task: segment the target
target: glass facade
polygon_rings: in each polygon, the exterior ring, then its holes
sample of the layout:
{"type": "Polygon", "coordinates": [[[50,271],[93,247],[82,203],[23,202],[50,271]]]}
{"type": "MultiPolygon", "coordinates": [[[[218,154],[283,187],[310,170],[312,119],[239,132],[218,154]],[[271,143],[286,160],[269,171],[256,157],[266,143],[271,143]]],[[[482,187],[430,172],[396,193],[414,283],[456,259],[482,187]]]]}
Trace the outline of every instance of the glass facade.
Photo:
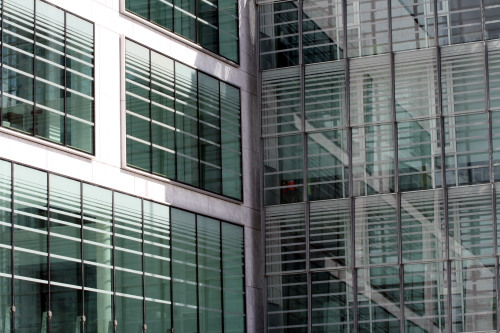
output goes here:
{"type": "Polygon", "coordinates": [[[239,62],[239,36],[238,1],[232,0],[182,0],[178,1],[166,0],[119,0],[125,2],[125,10],[139,16],[158,26],[188,39],[200,45],[204,48],[222,56],[237,63],[239,62]]]}
{"type": "Polygon", "coordinates": [[[267,298],[267,332],[290,332],[344,333],[381,332],[427,333],[434,332],[490,332],[499,330],[499,241],[498,234],[500,162],[500,101],[500,39],[499,0],[300,0],[296,1],[263,1],[259,4],[260,22],[260,70],[265,219],[267,298]]]}
{"type": "Polygon", "coordinates": [[[0,125],[29,135],[80,150],[94,155],[94,25],[91,23],[40,0],[2,0],[1,4],[2,74],[0,125]]]}
{"type": "Polygon", "coordinates": [[[131,41],[126,40],[126,123],[127,145],[127,164],[135,168],[242,201],[242,166],[241,145],[240,90],[235,87],[142,46],[131,41]]]}
{"type": "Polygon", "coordinates": [[[166,332],[173,328],[179,332],[245,332],[244,238],[242,227],[175,208],[9,162],[0,159],[0,327],[2,332],[82,332],[109,333],[166,332]]]}

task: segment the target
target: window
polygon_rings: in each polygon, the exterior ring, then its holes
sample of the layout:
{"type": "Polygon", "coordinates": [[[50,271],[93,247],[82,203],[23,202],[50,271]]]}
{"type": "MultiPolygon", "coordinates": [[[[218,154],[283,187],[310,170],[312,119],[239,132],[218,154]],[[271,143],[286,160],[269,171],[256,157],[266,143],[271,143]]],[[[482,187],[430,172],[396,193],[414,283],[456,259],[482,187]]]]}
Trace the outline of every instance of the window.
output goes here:
{"type": "Polygon", "coordinates": [[[166,332],[173,328],[181,332],[218,332],[245,333],[244,234],[242,227],[164,205],[27,167],[0,160],[0,296],[0,315],[2,332],[11,332],[11,306],[15,305],[15,330],[23,332],[83,332],[83,324],[86,332],[108,332],[113,330],[113,320],[118,323],[118,332],[142,332],[144,325],[153,332],[166,332]]]}
{"type": "Polygon", "coordinates": [[[143,18],[158,26],[166,29],[190,40],[200,45],[204,48],[235,62],[239,62],[238,2],[234,0],[183,0],[174,2],[171,0],[124,0],[126,10],[143,18]]]}
{"type": "Polygon", "coordinates": [[[2,37],[3,42],[2,63],[2,107],[0,111],[1,126],[25,133],[35,137],[80,150],[94,155],[94,28],[93,24],[42,1],[24,0],[5,0],[2,5],[2,14],[1,19],[3,24],[2,37]]]}
{"type": "Polygon", "coordinates": [[[240,123],[240,90],[235,87],[128,40],[126,40],[126,107],[127,165],[160,176],[176,180],[212,192],[240,200],[242,199],[241,142],[240,123]]]}

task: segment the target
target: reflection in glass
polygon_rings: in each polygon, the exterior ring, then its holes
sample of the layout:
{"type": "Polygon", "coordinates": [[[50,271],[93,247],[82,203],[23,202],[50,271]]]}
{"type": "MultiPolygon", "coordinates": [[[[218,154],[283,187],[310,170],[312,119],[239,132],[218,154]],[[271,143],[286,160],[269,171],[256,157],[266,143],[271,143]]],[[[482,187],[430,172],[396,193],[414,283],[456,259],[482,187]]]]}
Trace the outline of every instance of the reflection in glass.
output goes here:
{"type": "Polygon", "coordinates": [[[322,269],[327,268],[329,269],[341,267],[348,267],[351,262],[351,231],[352,225],[350,215],[350,201],[345,199],[343,200],[312,202],[310,205],[310,251],[311,269],[322,269]]]}
{"type": "Polygon", "coordinates": [[[392,39],[394,51],[401,51],[417,49],[421,49],[434,46],[434,21],[433,8],[434,4],[432,0],[392,0],[392,39]]]}
{"type": "Polygon", "coordinates": [[[264,169],[264,199],[267,205],[299,202],[303,200],[303,158],[302,135],[295,135],[268,139],[266,139],[264,144],[265,148],[264,169]]]}
{"type": "Polygon", "coordinates": [[[321,0],[308,0],[303,2],[302,25],[303,23],[303,49],[304,63],[314,63],[340,59],[344,58],[343,41],[342,11],[343,11],[342,1],[338,0],[329,1],[321,0]]]}
{"type": "Polygon", "coordinates": [[[355,215],[356,265],[362,266],[367,265],[374,265],[388,263],[396,263],[398,260],[398,241],[397,218],[397,204],[396,195],[380,195],[378,196],[359,197],[355,199],[355,215]]]}
{"type": "Polygon", "coordinates": [[[464,43],[481,40],[482,38],[481,27],[481,9],[480,2],[467,0],[436,0],[438,9],[438,26],[439,44],[444,45],[464,43]]]}
{"type": "Polygon", "coordinates": [[[495,330],[497,325],[496,304],[496,277],[495,258],[487,258],[485,259],[480,259],[456,261],[451,261],[451,286],[453,291],[452,298],[453,310],[452,317],[452,328],[453,332],[475,332],[495,330]]]}
{"type": "Polygon", "coordinates": [[[395,55],[395,97],[396,119],[404,119],[437,116],[438,92],[438,82],[436,56],[434,50],[424,50],[417,52],[399,53],[395,55]]]}
{"type": "Polygon", "coordinates": [[[352,282],[352,272],[343,270],[333,270],[335,271],[314,273],[311,274],[312,284],[311,295],[312,293],[312,320],[313,332],[317,333],[326,332],[334,332],[345,333],[353,331],[353,305],[352,282]]]}
{"type": "Polygon", "coordinates": [[[348,57],[359,57],[386,53],[389,51],[388,38],[389,31],[387,1],[383,0],[347,0],[347,19],[348,27],[347,31],[348,53],[348,57]]]}
{"type": "Polygon", "coordinates": [[[399,332],[399,321],[401,317],[400,300],[400,291],[399,287],[401,282],[399,275],[399,266],[389,266],[387,267],[380,267],[368,269],[359,269],[358,272],[358,320],[359,326],[358,331],[363,333],[374,332],[399,332]]]}
{"type": "Polygon", "coordinates": [[[486,113],[444,118],[445,126],[445,153],[446,181],[449,186],[456,186],[490,182],[489,168],[488,117],[486,113]]]}
{"type": "Polygon", "coordinates": [[[306,266],[306,243],[305,208],[304,204],[296,204],[292,205],[285,205],[270,207],[266,208],[266,273],[277,272],[304,270],[306,266]]]}
{"type": "Polygon", "coordinates": [[[353,128],[352,133],[353,176],[354,178],[354,186],[353,191],[355,196],[370,195],[380,193],[389,193],[394,191],[394,148],[393,129],[392,124],[381,125],[353,128]]]}
{"type": "Polygon", "coordinates": [[[131,41],[126,39],[125,63],[127,158],[127,164],[132,167],[164,177],[176,180],[216,193],[242,200],[240,105],[240,90],[213,77],[182,64],[131,41]]]}
{"type": "Polygon", "coordinates": [[[233,0],[221,0],[209,1],[187,0],[178,1],[174,3],[168,0],[125,0],[125,7],[126,10],[168,30],[199,44],[203,47],[230,60],[239,62],[238,24],[237,7],[237,3],[233,0]]]}
{"type": "Polygon", "coordinates": [[[259,6],[260,14],[260,68],[263,70],[267,69],[293,66],[299,64],[299,44],[298,1],[286,1],[284,2],[278,2],[259,6]]]}
{"type": "Polygon", "coordinates": [[[446,235],[443,232],[441,223],[444,218],[444,202],[442,189],[433,191],[424,191],[403,193],[401,197],[401,225],[402,258],[404,262],[412,262],[436,260],[443,260],[445,257],[444,253],[445,239],[446,235]]]}
{"type": "Polygon", "coordinates": [[[482,111],[486,109],[485,82],[484,56],[482,43],[472,43],[474,44],[460,45],[443,48],[441,60],[441,66],[442,70],[441,77],[441,81],[443,93],[443,113],[457,113],[478,111],[482,111]]]}
{"type": "Polygon", "coordinates": [[[267,71],[262,74],[262,127],[263,135],[273,135],[301,131],[301,103],[300,80],[300,68],[294,67],[295,68],[279,69],[271,71],[267,71]]]}
{"type": "Polygon", "coordinates": [[[398,144],[399,176],[400,174],[399,185],[401,191],[424,190],[438,187],[441,183],[440,173],[434,171],[442,166],[436,164],[441,155],[439,136],[440,131],[438,119],[420,120],[419,121],[403,122],[398,123],[398,144]]]}
{"type": "Polygon", "coordinates": [[[405,332],[445,332],[446,312],[447,296],[445,291],[447,288],[445,274],[445,265],[442,263],[424,263],[404,266],[404,290],[405,320],[405,332]]]}
{"type": "Polygon", "coordinates": [[[493,246],[494,239],[492,231],[493,227],[492,210],[491,186],[487,185],[457,188],[453,188],[449,189],[448,198],[448,204],[449,246],[449,254],[451,258],[459,258],[486,255],[490,255],[495,253],[493,246]]]}
{"type": "Polygon", "coordinates": [[[94,122],[93,116],[94,84],[93,71],[94,25],[42,1],[35,0],[8,0],[4,2],[3,25],[3,50],[2,61],[4,65],[2,79],[2,126],[28,133],[59,144],[68,146],[92,154],[94,150],[94,122]]]}
{"type": "Polygon", "coordinates": [[[268,300],[268,332],[278,333],[283,331],[282,327],[291,326],[295,327],[293,332],[307,332],[307,274],[299,274],[295,275],[275,276],[268,277],[268,300]]]}
{"type": "Polygon", "coordinates": [[[305,67],[305,85],[304,90],[306,126],[306,131],[312,131],[318,129],[340,127],[345,126],[346,121],[345,116],[346,101],[345,84],[346,76],[344,62],[343,61],[310,65],[305,67]]]}
{"type": "Polygon", "coordinates": [[[391,97],[391,85],[390,58],[387,56],[373,58],[355,59],[350,62],[350,106],[351,124],[362,124],[375,122],[390,121],[392,116],[391,97]]]}
{"type": "Polygon", "coordinates": [[[339,198],[343,198],[348,196],[348,147],[345,129],[336,131],[309,133],[307,137],[308,184],[307,191],[309,201],[339,198]]]}

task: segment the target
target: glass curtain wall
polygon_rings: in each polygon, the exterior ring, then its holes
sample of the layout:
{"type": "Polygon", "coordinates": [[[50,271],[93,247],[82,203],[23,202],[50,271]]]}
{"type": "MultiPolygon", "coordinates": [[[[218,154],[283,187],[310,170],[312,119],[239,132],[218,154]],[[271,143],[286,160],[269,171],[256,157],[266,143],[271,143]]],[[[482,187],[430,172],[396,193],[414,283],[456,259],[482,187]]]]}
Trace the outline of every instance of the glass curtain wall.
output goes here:
{"type": "Polygon", "coordinates": [[[2,40],[2,107],[0,111],[0,124],[4,127],[59,144],[80,150],[94,155],[94,24],[39,0],[4,0],[1,4],[2,40]]]}
{"type": "Polygon", "coordinates": [[[0,292],[2,296],[0,316],[2,332],[78,332],[109,333],[166,332],[172,329],[183,332],[223,332],[245,333],[244,235],[242,227],[103,188],[5,161],[0,160],[0,292]]]}
{"type": "Polygon", "coordinates": [[[500,162],[500,49],[498,15],[500,2],[488,0],[301,0],[297,1],[262,1],[258,3],[260,18],[260,67],[265,226],[267,293],[267,332],[361,333],[368,332],[495,332],[500,328],[498,302],[500,295],[497,287],[499,259],[498,234],[500,162]]]}
{"type": "Polygon", "coordinates": [[[239,18],[238,2],[234,0],[212,0],[208,1],[196,0],[183,0],[179,1],[165,0],[120,0],[125,2],[125,9],[130,12],[143,18],[158,26],[188,39],[200,45],[204,48],[222,56],[237,63],[239,62],[239,18]]]}
{"type": "Polygon", "coordinates": [[[126,39],[126,122],[127,144],[127,164],[135,168],[233,198],[242,201],[241,121],[240,114],[240,90],[235,87],[126,39]]]}

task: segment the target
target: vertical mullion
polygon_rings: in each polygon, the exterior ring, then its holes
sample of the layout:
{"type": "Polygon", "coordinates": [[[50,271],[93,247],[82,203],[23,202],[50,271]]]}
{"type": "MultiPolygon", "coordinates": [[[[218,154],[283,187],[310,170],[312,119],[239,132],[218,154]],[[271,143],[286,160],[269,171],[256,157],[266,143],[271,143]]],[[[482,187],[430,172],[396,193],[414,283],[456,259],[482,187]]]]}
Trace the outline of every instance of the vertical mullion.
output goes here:
{"type": "Polygon", "coordinates": [[[64,107],[64,119],[63,140],[63,145],[67,147],[67,97],[66,99],[67,93],[67,39],[67,14],[68,13],[64,12],[64,95],[63,99],[64,107]]]}
{"type": "Polygon", "coordinates": [[[443,111],[442,71],[441,64],[441,51],[439,38],[438,17],[438,9],[437,0],[434,0],[433,4],[435,37],[436,53],[436,58],[438,83],[438,118],[440,121],[440,143],[441,149],[440,153],[441,159],[441,177],[443,193],[443,202],[444,226],[445,248],[444,259],[446,279],[446,287],[448,291],[446,298],[446,307],[445,311],[446,315],[446,332],[452,333],[452,316],[451,277],[451,263],[449,257],[449,228],[448,195],[448,191],[446,183],[445,156],[445,129],[443,111]]]}
{"type": "MultiPolygon", "coordinates": [[[[219,123],[219,147],[220,157],[219,155],[220,169],[219,175],[220,183],[220,194],[223,195],[223,180],[222,176],[223,172],[223,159],[222,154],[223,156],[222,139],[222,120],[221,99],[221,85],[222,85],[220,80],[218,80],[218,86],[219,90],[218,101],[219,123]]],[[[221,230],[221,236],[222,234],[222,228],[221,230]]]]}
{"type": "Polygon", "coordinates": [[[80,182],[80,207],[81,211],[80,222],[80,235],[81,267],[81,280],[82,288],[81,286],[82,298],[82,309],[81,326],[82,332],[85,332],[85,319],[86,321],[85,314],[85,276],[84,271],[85,273],[84,257],[85,259],[84,252],[84,208],[83,201],[84,189],[83,184],[84,183],[80,182]]]}
{"type": "Polygon", "coordinates": [[[221,308],[222,312],[221,317],[222,322],[221,323],[222,333],[226,332],[225,331],[225,324],[224,326],[225,320],[224,322],[225,315],[224,290],[224,265],[223,248],[222,244],[223,236],[222,231],[223,233],[222,226],[222,221],[219,220],[219,227],[220,237],[219,241],[220,257],[220,266],[221,274],[220,272],[221,290],[221,308]]]}
{"type": "Polygon", "coordinates": [[[197,69],[196,72],[196,98],[197,120],[197,150],[198,154],[197,158],[198,170],[198,184],[194,186],[204,189],[202,185],[202,173],[201,150],[201,142],[200,131],[201,133],[200,116],[201,112],[200,111],[200,94],[199,73],[197,69]]]}
{"type": "Polygon", "coordinates": [[[149,132],[150,130],[149,137],[150,141],[149,156],[149,161],[150,165],[149,166],[149,172],[153,174],[154,174],[153,165],[153,139],[152,112],[152,79],[152,53],[151,49],[148,49],[149,59],[149,104],[149,132]]]}
{"type": "MultiPolygon", "coordinates": [[[[0,11],[1,9],[0,20],[0,45],[3,50],[4,32],[4,9],[5,11],[4,4],[5,0],[1,0],[0,11]]],[[[3,127],[3,106],[2,108],[3,100],[3,88],[0,87],[0,127],[3,127]]],[[[1,72],[0,77],[3,81],[3,51],[0,51],[0,70],[1,72]]]]}
{"type": "Polygon", "coordinates": [[[174,309],[173,292],[174,294],[173,285],[174,281],[173,280],[173,254],[172,243],[173,231],[172,210],[170,206],[168,207],[169,215],[170,232],[169,237],[169,249],[170,259],[169,263],[170,269],[170,306],[171,330],[172,331],[168,333],[173,333],[174,327],[174,309]]]}
{"type": "Polygon", "coordinates": [[[48,270],[47,268],[48,290],[48,307],[47,318],[48,316],[47,325],[47,332],[51,332],[51,319],[52,315],[51,308],[51,258],[50,244],[51,244],[50,240],[51,230],[50,226],[51,222],[51,218],[50,216],[51,212],[50,208],[51,204],[51,200],[50,173],[47,172],[47,264],[48,270]]]}
{"type": "Polygon", "coordinates": [[[118,332],[117,331],[117,327],[116,310],[116,268],[115,262],[116,260],[115,258],[116,254],[115,229],[115,193],[116,192],[112,191],[112,262],[113,278],[112,276],[113,284],[113,323],[114,329],[113,327],[114,333],[118,332]]]}
{"type": "MultiPolygon", "coordinates": [[[[15,333],[15,315],[16,309],[15,305],[14,280],[14,189],[15,191],[14,184],[14,171],[15,173],[14,163],[11,162],[11,214],[10,218],[11,230],[11,333],[15,333]]],[[[3,14],[3,8],[2,9],[2,16],[3,14]]],[[[1,6],[3,7],[3,1],[1,6]]],[[[3,26],[3,19],[2,24],[3,26]]],[[[3,35],[3,28],[2,33],[3,35]]]]}
{"type": "Polygon", "coordinates": [[[141,238],[142,257],[141,255],[142,263],[142,289],[143,311],[143,332],[146,332],[147,328],[146,315],[146,310],[145,289],[145,247],[144,243],[145,237],[145,225],[144,200],[145,199],[141,198],[141,211],[142,227],[141,238]]]}
{"type": "Polygon", "coordinates": [[[36,78],[37,78],[36,72],[37,64],[36,50],[37,42],[36,44],[37,36],[37,28],[36,30],[37,22],[37,17],[36,12],[37,10],[36,1],[34,1],[34,16],[33,21],[34,25],[33,26],[33,100],[32,113],[33,111],[32,120],[32,136],[37,137],[36,116],[36,112],[37,98],[36,94],[37,82],[36,78]]]}
{"type": "Polygon", "coordinates": [[[198,231],[198,214],[195,214],[195,250],[196,254],[195,258],[196,268],[196,289],[197,319],[197,330],[199,333],[200,323],[200,304],[199,297],[200,293],[199,289],[199,276],[198,272],[199,268],[199,247],[198,245],[199,241],[198,236],[199,238],[198,231]]]}
{"type": "MultiPolygon", "coordinates": [[[[173,99],[174,105],[173,103],[174,111],[174,124],[173,122],[174,128],[174,179],[177,180],[179,179],[178,170],[178,150],[177,143],[178,139],[177,122],[177,95],[176,72],[176,62],[174,59],[173,67],[173,71],[172,75],[173,81],[173,99]]],[[[172,232],[172,227],[170,228],[171,232],[172,232]]],[[[174,11],[173,7],[172,6],[172,11],[174,11]]],[[[172,0],[172,4],[173,2],[175,0],[172,0]]],[[[173,17],[172,15],[173,19],[174,21],[174,15],[173,17]]],[[[175,22],[173,23],[175,27],[175,22]]],[[[172,233],[169,234],[172,235],[172,233]]],[[[170,208],[169,211],[170,213],[170,208]]],[[[173,307],[173,302],[172,305],[173,307]]],[[[172,319],[173,321],[173,316],[172,319]]]]}

